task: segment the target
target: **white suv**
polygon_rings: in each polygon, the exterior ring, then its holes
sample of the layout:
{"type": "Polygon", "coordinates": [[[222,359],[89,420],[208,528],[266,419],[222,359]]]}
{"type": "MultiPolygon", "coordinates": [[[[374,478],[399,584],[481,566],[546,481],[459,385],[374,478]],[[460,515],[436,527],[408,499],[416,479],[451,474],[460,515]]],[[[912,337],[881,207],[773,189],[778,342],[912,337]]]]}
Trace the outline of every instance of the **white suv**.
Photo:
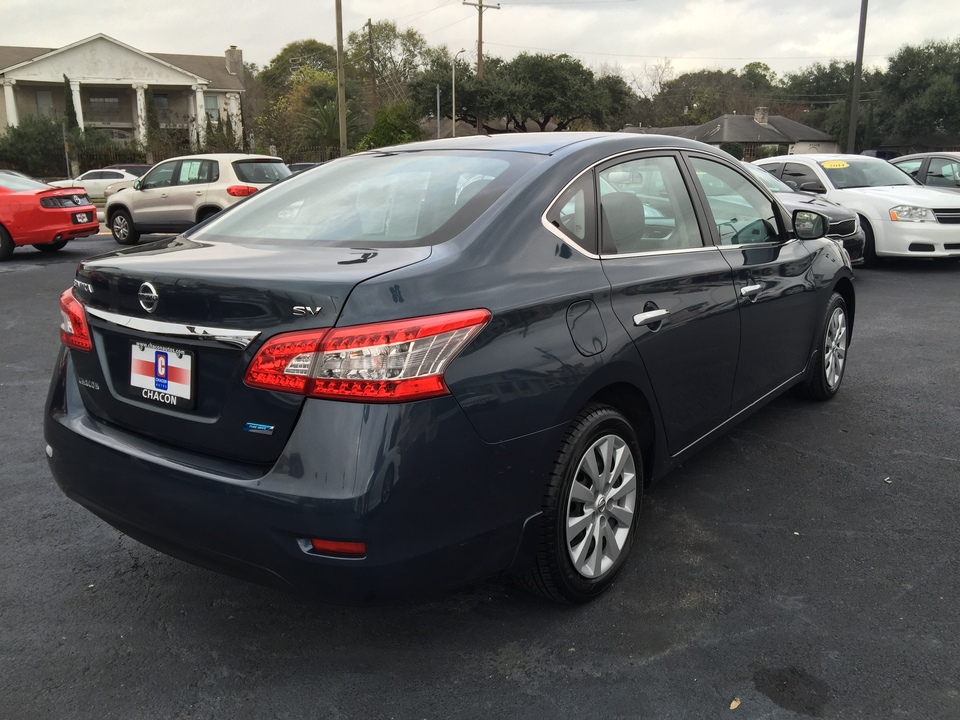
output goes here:
{"type": "Polygon", "coordinates": [[[290,175],[290,171],[279,157],[236,153],[213,153],[173,158],[157,164],[129,189],[109,196],[105,208],[105,220],[116,241],[123,245],[136,244],[141,234],[182,232],[268,185],[290,175]]]}

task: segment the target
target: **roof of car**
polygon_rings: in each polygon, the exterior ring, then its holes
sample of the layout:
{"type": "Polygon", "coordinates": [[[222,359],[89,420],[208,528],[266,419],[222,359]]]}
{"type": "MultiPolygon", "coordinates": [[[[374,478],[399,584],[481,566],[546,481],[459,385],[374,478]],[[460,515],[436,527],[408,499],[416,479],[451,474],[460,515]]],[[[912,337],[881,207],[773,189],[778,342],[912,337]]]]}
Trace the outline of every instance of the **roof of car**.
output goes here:
{"type": "Polygon", "coordinates": [[[960,160],[960,152],[952,151],[930,151],[926,152],[914,153],[899,156],[889,161],[892,162],[899,162],[904,160],[921,159],[932,157],[948,157],[948,158],[960,160]]]}
{"type": "Polygon", "coordinates": [[[624,148],[675,147],[687,147],[693,149],[706,149],[712,152],[717,150],[698,142],[681,138],[662,135],[606,132],[562,132],[507,133],[492,135],[480,135],[416,142],[368,151],[372,153],[395,152],[412,152],[442,150],[496,150],[550,155],[575,145],[589,145],[607,144],[624,148]]]}
{"type": "Polygon", "coordinates": [[[273,156],[265,155],[242,153],[204,153],[202,154],[193,154],[169,158],[163,162],[177,160],[194,159],[203,159],[218,160],[226,162],[231,162],[239,160],[266,160],[282,162],[281,158],[273,156]]]}
{"type": "Polygon", "coordinates": [[[774,161],[780,162],[801,159],[812,161],[818,163],[831,160],[842,160],[846,161],[857,160],[863,160],[869,162],[887,162],[878,158],[868,156],[839,153],[808,153],[806,154],[795,154],[774,156],[760,159],[753,161],[757,164],[761,164],[765,162],[774,161]]]}

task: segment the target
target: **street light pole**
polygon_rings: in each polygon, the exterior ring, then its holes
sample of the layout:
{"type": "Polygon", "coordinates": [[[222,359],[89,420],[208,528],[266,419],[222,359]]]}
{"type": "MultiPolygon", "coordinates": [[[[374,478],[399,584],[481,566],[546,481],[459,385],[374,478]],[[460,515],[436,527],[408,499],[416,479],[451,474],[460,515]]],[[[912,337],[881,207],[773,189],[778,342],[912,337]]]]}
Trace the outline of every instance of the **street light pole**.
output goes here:
{"type": "Polygon", "coordinates": [[[456,63],[458,56],[467,50],[462,49],[454,55],[452,63],[452,137],[456,137],[456,132],[457,114],[456,110],[457,106],[456,101],[456,63]]]}
{"type": "Polygon", "coordinates": [[[338,85],[337,89],[340,149],[340,157],[345,157],[347,153],[346,103],[345,88],[345,77],[342,21],[342,5],[341,0],[336,0],[335,5],[337,45],[337,71],[338,85]]]}

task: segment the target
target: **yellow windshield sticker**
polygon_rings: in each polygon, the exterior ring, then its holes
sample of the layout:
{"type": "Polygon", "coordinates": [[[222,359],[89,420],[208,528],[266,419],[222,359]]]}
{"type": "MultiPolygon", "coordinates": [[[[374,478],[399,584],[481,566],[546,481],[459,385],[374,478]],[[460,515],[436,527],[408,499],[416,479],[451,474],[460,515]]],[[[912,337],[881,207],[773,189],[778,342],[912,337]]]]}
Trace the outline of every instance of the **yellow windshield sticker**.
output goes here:
{"type": "Polygon", "coordinates": [[[841,160],[833,160],[831,161],[826,161],[819,164],[825,169],[839,169],[848,168],[849,164],[845,161],[841,160]]]}

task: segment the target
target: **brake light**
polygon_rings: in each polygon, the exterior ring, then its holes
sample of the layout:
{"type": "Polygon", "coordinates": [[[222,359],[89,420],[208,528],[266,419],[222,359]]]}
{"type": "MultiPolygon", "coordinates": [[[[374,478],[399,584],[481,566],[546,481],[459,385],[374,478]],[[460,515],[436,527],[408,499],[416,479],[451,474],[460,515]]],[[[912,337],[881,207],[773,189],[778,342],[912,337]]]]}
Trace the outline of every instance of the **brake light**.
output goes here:
{"type": "Polygon", "coordinates": [[[442,375],[449,364],[467,344],[490,321],[491,313],[484,308],[375,324],[282,334],[268,340],[254,358],[247,370],[244,380],[251,387],[300,394],[311,397],[370,402],[409,401],[441,396],[450,393],[442,375]]]}
{"type": "Polygon", "coordinates": [[[60,309],[61,313],[60,338],[65,347],[88,352],[92,350],[92,342],[82,305],[75,297],[71,288],[63,292],[60,297],[60,309]]]}
{"type": "Polygon", "coordinates": [[[234,186],[229,186],[226,191],[230,195],[236,197],[245,197],[253,194],[257,192],[259,188],[245,185],[238,185],[234,186]]]}
{"type": "Polygon", "coordinates": [[[310,548],[317,553],[339,555],[348,557],[363,558],[366,554],[366,547],[364,542],[338,541],[327,540],[315,538],[309,539],[310,548]]]}

